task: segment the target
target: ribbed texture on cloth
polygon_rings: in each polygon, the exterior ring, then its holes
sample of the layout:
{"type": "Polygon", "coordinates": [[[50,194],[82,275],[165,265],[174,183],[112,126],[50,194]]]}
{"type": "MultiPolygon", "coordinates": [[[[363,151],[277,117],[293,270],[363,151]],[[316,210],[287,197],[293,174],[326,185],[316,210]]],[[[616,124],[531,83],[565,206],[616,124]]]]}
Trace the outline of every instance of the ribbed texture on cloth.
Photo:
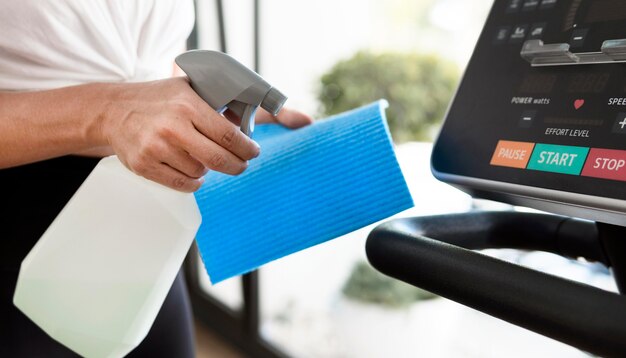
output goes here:
{"type": "Polygon", "coordinates": [[[356,230],[413,206],[413,202],[396,159],[384,114],[385,100],[319,121],[308,127],[292,130],[274,124],[258,125],[253,138],[261,145],[262,154],[251,162],[244,174],[234,177],[215,172],[207,173],[206,182],[196,195],[203,221],[196,238],[200,253],[212,282],[216,283],[230,277],[248,272],[266,263],[356,230]]]}

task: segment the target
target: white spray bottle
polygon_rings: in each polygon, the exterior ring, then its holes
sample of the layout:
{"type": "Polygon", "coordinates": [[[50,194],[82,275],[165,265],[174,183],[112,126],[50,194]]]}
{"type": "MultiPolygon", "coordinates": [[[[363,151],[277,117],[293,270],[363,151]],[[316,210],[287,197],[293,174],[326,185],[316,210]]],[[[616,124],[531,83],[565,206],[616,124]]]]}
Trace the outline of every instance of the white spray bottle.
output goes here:
{"type": "MultiPolygon", "coordinates": [[[[181,193],[133,174],[114,156],[102,159],[22,262],[13,303],[27,316],[53,338],[80,355],[88,357],[121,357],[129,353],[145,338],[157,315],[201,223],[201,217],[193,194],[181,193]]],[[[228,108],[242,118],[241,129],[247,136],[252,134],[255,111],[259,105],[276,115],[287,98],[258,75],[227,55],[212,51],[190,51],[177,57],[176,62],[188,74],[193,89],[213,108],[220,112],[228,108]]]]}

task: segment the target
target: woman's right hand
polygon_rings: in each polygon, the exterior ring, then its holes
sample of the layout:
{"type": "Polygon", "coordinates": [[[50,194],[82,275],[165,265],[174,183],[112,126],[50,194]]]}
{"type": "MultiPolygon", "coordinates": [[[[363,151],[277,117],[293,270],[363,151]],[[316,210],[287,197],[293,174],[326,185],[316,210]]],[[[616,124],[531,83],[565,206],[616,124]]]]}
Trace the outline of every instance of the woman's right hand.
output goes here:
{"type": "Polygon", "coordinates": [[[176,77],[168,79],[150,82],[125,84],[113,84],[106,87],[107,108],[101,116],[100,127],[100,135],[105,144],[109,145],[122,162],[132,171],[139,175],[179,191],[192,192],[198,189],[203,181],[202,177],[209,169],[233,175],[241,174],[247,167],[247,161],[258,156],[260,152],[258,144],[243,134],[238,127],[214,110],[193,91],[186,77],[176,77]]]}

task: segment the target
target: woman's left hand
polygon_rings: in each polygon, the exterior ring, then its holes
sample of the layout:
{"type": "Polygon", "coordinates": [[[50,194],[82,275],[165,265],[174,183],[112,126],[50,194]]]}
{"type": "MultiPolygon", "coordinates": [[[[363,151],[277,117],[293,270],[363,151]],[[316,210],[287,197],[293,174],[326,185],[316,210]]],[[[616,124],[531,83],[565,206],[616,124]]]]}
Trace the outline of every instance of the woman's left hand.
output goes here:
{"type": "Polygon", "coordinates": [[[276,117],[272,115],[268,112],[261,108],[259,108],[256,117],[256,123],[278,123],[290,128],[298,128],[303,127],[309,125],[313,123],[313,119],[308,115],[299,111],[287,108],[283,108],[276,117]]]}
{"type": "MultiPolygon", "coordinates": [[[[255,121],[257,124],[272,123],[277,123],[293,129],[304,127],[313,123],[312,117],[299,111],[287,108],[282,109],[277,116],[274,116],[262,108],[259,107],[256,114],[255,121]]],[[[228,119],[236,125],[240,125],[240,120],[234,113],[227,109],[224,114],[228,119]]]]}

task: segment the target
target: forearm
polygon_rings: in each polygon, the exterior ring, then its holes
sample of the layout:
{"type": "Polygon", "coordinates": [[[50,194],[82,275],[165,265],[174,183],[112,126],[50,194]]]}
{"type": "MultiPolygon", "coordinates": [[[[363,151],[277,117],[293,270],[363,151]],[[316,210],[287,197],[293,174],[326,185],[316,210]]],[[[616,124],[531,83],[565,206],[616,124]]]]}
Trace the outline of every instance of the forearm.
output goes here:
{"type": "Polygon", "coordinates": [[[101,130],[102,119],[106,112],[112,109],[112,84],[88,84],[51,90],[28,92],[0,92],[0,168],[12,167],[74,153],[105,153],[108,144],[101,130]]]}
{"type": "MultiPolygon", "coordinates": [[[[90,84],[38,92],[0,92],[0,169],[70,154],[101,156],[115,153],[127,168],[141,176],[177,190],[191,192],[199,188],[208,169],[232,175],[238,175],[247,168],[249,160],[259,155],[260,151],[258,144],[244,134],[232,123],[213,109],[194,92],[186,78],[176,77],[168,79],[146,82],[110,84],[90,84]]],[[[276,118],[266,118],[294,127],[310,123],[310,117],[291,111],[284,111],[276,118]]]]}
{"type": "Polygon", "coordinates": [[[115,154],[113,150],[110,146],[103,146],[101,147],[96,147],[86,150],[72,153],[72,154],[80,156],[88,157],[101,158],[115,154]]]}

